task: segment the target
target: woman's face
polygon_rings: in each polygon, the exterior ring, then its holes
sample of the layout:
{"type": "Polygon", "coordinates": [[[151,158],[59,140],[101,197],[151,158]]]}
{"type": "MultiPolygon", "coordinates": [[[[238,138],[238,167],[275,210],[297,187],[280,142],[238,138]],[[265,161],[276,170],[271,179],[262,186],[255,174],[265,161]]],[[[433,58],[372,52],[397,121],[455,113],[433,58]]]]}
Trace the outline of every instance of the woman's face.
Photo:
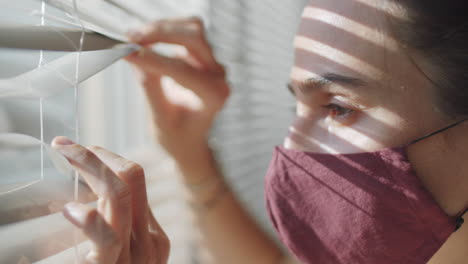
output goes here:
{"type": "MultiPolygon", "coordinates": [[[[348,153],[366,151],[373,151],[406,143],[438,128],[445,124],[444,116],[433,107],[430,91],[431,83],[411,60],[408,55],[389,34],[386,21],[387,13],[381,6],[388,1],[362,0],[312,0],[304,11],[301,25],[295,40],[295,64],[292,70],[290,88],[297,101],[297,116],[290,128],[290,132],[285,142],[285,147],[306,151],[336,153],[348,153]]],[[[393,14],[396,18],[399,13],[393,14]]]]}

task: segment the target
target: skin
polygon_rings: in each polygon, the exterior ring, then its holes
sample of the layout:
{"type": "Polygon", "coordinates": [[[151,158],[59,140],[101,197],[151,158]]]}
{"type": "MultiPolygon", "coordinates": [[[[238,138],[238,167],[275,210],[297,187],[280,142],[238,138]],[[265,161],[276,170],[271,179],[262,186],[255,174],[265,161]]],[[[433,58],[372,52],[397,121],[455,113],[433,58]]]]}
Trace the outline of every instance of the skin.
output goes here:
{"type": "MultiPolygon", "coordinates": [[[[371,7],[376,1],[359,0],[347,1],[313,0],[306,8],[300,28],[295,41],[296,62],[291,74],[291,89],[297,101],[297,116],[285,141],[285,147],[312,152],[337,153],[372,152],[385,148],[403,145],[461,119],[441,113],[434,105],[431,93],[431,83],[421,71],[428,63],[415,52],[403,48],[389,33],[385,11],[371,7]],[[323,86],[316,83],[317,76],[331,74],[349,76],[354,82],[335,81],[323,86]],[[355,33],[368,30],[368,34],[355,33]]],[[[466,136],[468,125],[463,124],[413,145],[409,149],[409,158],[418,175],[444,211],[453,217],[468,204],[468,178],[466,174],[468,167],[461,157],[466,157],[468,144],[466,136]]],[[[430,263],[464,263],[467,257],[466,250],[468,246],[468,232],[466,226],[454,234],[430,263]]],[[[405,14],[397,13],[402,19],[405,14]]]]}
{"type": "MultiPolygon", "coordinates": [[[[155,219],[148,205],[144,174],[142,167],[102,148],[96,147],[85,148],[64,137],[57,137],[52,141],[52,146],[63,154],[85,179],[91,189],[98,197],[97,209],[85,204],[75,203],[68,203],[64,209],[64,215],[70,222],[83,231],[84,235],[90,240],[91,244],[90,250],[83,256],[79,256],[79,263],[93,264],[102,263],[166,263],[169,255],[170,244],[168,238],[155,219]]],[[[63,260],[71,264],[74,260],[63,260]]]]}
{"type": "MultiPolygon", "coordinates": [[[[402,145],[454,122],[457,118],[438,111],[431,94],[431,83],[422,72],[427,64],[417,53],[403,48],[389,33],[386,16],[390,15],[401,19],[405,18],[404,12],[387,13],[381,7],[384,2],[367,0],[313,0],[306,8],[295,42],[296,61],[291,72],[291,89],[297,101],[297,116],[284,143],[287,148],[324,153],[351,153],[376,150],[402,145]],[[320,76],[326,76],[328,80],[317,81],[320,76]]],[[[203,25],[199,19],[186,18],[159,21],[129,35],[132,40],[145,46],[161,42],[179,44],[188,51],[177,58],[164,57],[147,49],[126,58],[139,72],[153,115],[155,137],[175,160],[182,174],[182,180],[187,186],[223,179],[207,142],[207,135],[214,119],[223,106],[229,94],[223,67],[218,64],[204,35],[203,25]],[[178,87],[162,87],[161,76],[169,76],[196,95],[177,103],[168,96],[165,89],[177,92],[178,87]]],[[[169,252],[169,241],[147,208],[145,187],[141,179],[144,173],[139,166],[102,149],[96,148],[87,149],[75,144],[63,144],[63,138],[58,138],[53,143],[83,174],[102,202],[96,210],[77,203],[66,207],[64,215],[92,240],[94,246],[88,257],[88,263],[165,263],[169,252]],[[130,250],[132,245],[138,245],[144,250],[138,251],[130,250]],[[132,238],[129,234],[137,229],[140,235],[132,238]]],[[[230,191],[216,200],[216,206],[207,211],[194,210],[195,219],[201,234],[200,242],[205,248],[205,263],[247,263],[264,264],[279,263],[284,257],[278,248],[251,219],[230,191]]],[[[443,210],[450,215],[456,215],[468,202],[468,164],[462,159],[468,155],[468,125],[462,124],[445,132],[410,146],[408,155],[417,174],[443,210]]],[[[465,225],[450,238],[429,263],[457,264],[467,262],[468,229],[465,225]]],[[[194,192],[188,187],[189,202],[202,204],[210,200],[218,190],[217,185],[194,192]]]]}
{"type": "Polygon", "coordinates": [[[296,62],[291,75],[293,92],[297,100],[297,118],[292,127],[290,135],[286,143],[287,147],[317,152],[351,153],[365,151],[375,151],[386,147],[404,144],[446,124],[448,120],[442,115],[434,110],[429,90],[430,83],[417,69],[403,50],[395,44],[395,40],[387,33],[386,24],[382,13],[372,8],[363,8],[363,4],[356,1],[330,1],[318,0],[312,2],[305,10],[300,28],[295,41],[296,62]],[[337,82],[322,86],[308,79],[324,75],[329,73],[343,75],[360,81],[359,85],[337,82]],[[354,34],[361,26],[373,33],[381,32],[381,34],[369,34],[363,37],[354,34]],[[333,11],[339,7],[343,11],[340,15],[333,11]],[[359,23],[360,27],[350,22],[359,23]]]}
{"type": "MultiPolygon", "coordinates": [[[[222,176],[207,141],[208,132],[216,115],[222,108],[229,94],[229,88],[226,82],[224,68],[217,63],[205,36],[202,21],[197,18],[183,18],[158,21],[129,34],[130,39],[144,46],[160,43],[179,44],[188,52],[175,58],[165,57],[148,49],[143,50],[126,58],[136,68],[147,96],[155,129],[154,137],[174,159],[182,175],[182,180],[187,186],[213,182],[222,182],[222,176]],[[181,100],[186,94],[174,86],[163,86],[161,79],[164,76],[170,77],[194,94],[181,100]],[[175,98],[167,93],[165,89],[170,89],[175,98]]],[[[63,214],[91,240],[92,248],[80,262],[84,263],[115,264],[113,263],[160,264],[166,263],[170,245],[169,240],[148,209],[144,180],[144,173],[139,165],[97,147],[86,148],[59,136],[53,142],[53,146],[67,158],[83,175],[93,191],[97,194],[101,205],[96,210],[86,205],[73,203],[65,207],[63,214]]],[[[205,263],[225,263],[266,264],[276,263],[281,260],[282,254],[274,242],[264,234],[242,207],[233,194],[228,191],[216,202],[216,206],[208,211],[198,210],[193,213],[201,233],[200,242],[207,251],[201,253],[205,263]]],[[[193,192],[188,188],[188,201],[193,204],[202,204],[213,199],[213,194],[218,193],[219,185],[208,184],[208,188],[193,192]]],[[[72,263],[74,260],[64,259],[62,263],[72,263]]]]}

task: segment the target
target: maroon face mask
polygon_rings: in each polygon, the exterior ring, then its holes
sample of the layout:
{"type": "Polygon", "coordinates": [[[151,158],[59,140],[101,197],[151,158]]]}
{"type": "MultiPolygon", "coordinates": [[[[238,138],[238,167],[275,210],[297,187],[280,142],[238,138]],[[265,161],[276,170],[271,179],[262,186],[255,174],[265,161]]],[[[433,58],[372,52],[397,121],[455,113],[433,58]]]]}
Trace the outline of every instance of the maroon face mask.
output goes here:
{"type": "Polygon", "coordinates": [[[404,146],[372,152],[339,155],[305,152],[277,147],[267,173],[265,189],[267,208],[274,226],[283,242],[302,263],[315,264],[426,264],[454,231],[460,227],[463,222],[462,215],[466,210],[454,217],[448,216],[438,205],[413,170],[407,156],[407,146],[459,124],[459,122],[404,146]]]}

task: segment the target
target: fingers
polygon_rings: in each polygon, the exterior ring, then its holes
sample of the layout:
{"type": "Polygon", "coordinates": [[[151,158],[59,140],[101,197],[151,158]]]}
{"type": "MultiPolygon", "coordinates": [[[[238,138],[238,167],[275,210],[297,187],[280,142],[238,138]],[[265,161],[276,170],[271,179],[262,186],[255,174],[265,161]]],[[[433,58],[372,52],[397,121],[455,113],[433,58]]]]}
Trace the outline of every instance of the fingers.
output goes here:
{"type": "Polygon", "coordinates": [[[164,56],[154,52],[150,48],[146,48],[141,50],[137,55],[128,57],[128,61],[134,63],[138,68],[144,72],[151,73],[159,76],[164,75],[171,77],[179,83],[184,86],[194,86],[196,90],[200,92],[201,84],[202,81],[200,77],[201,75],[197,70],[193,68],[182,60],[177,58],[172,58],[164,56]]]}
{"type": "Polygon", "coordinates": [[[87,263],[116,263],[119,257],[122,246],[117,234],[113,230],[112,228],[98,212],[95,208],[87,205],[76,203],[70,203],[65,206],[63,213],[66,218],[77,227],[82,230],[85,235],[93,242],[92,248],[86,259],[87,263]]]}
{"type": "Polygon", "coordinates": [[[168,101],[167,97],[163,91],[161,80],[161,76],[156,74],[149,74],[145,73],[144,69],[135,66],[135,70],[138,71],[141,80],[140,80],[145,91],[146,95],[148,99],[148,102],[155,115],[155,118],[165,117],[165,115],[163,114],[159,117],[158,113],[166,113],[168,112],[171,105],[168,101]]]}
{"type": "MultiPolygon", "coordinates": [[[[128,61],[136,66],[145,75],[144,80],[153,82],[156,77],[164,76],[168,76],[184,87],[193,91],[202,100],[204,108],[204,113],[211,115],[221,109],[229,95],[230,91],[225,79],[225,72],[223,67],[217,63],[211,48],[206,38],[202,21],[198,18],[184,18],[180,19],[166,19],[150,24],[141,30],[129,33],[130,39],[143,45],[158,43],[168,43],[182,45],[189,52],[186,55],[173,58],[164,56],[154,52],[150,48],[145,48],[138,52],[127,57],[128,61]]],[[[144,86],[149,94],[152,89],[156,90],[153,94],[161,95],[160,89],[160,84],[156,84],[147,82],[144,86]]],[[[149,97],[151,105],[155,106],[165,100],[164,96],[159,96],[159,101],[153,101],[149,97]]]]}
{"type": "Polygon", "coordinates": [[[131,210],[130,206],[131,202],[130,191],[126,183],[116,176],[114,172],[93,153],[87,149],[75,143],[64,137],[57,137],[52,141],[52,146],[67,158],[74,167],[79,171],[91,188],[99,196],[98,205],[99,211],[107,222],[109,224],[123,236],[131,233],[131,218],[130,214],[131,210]]]}
{"type": "Polygon", "coordinates": [[[123,181],[128,185],[131,195],[132,219],[132,225],[135,238],[140,241],[147,239],[148,229],[148,204],[144,172],[143,168],[139,165],[111,152],[99,147],[90,147],[89,150],[91,151],[101,160],[123,181]]]}
{"type": "Polygon", "coordinates": [[[166,75],[170,77],[183,86],[191,90],[200,97],[204,102],[210,102],[205,105],[220,107],[215,102],[222,102],[223,104],[229,93],[229,88],[225,82],[225,74],[223,70],[218,72],[206,73],[201,73],[183,60],[178,58],[172,58],[161,55],[154,52],[149,49],[143,49],[136,55],[128,57],[128,61],[135,64],[141,71],[159,76],[166,75]]]}
{"type": "Polygon", "coordinates": [[[205,36],[204,26],[202,20],[198,18],[193,17],[191,18],[166,19],[155,22],[138,31],[133,31],[129,33],[129,39],[142,45],[154,44],[159,42],[183,45],[203,67],[210,70],[214,70],[219,66],[216,61],[212,52],[212,50],[205,36]]]}
{"type": "Polygon", "coordinates": [[[99,195],[98,209],[82,204],[74,203],[67,204],[64,210],[65,217],[82,230],[93,243],[93,248],[88,255],[86,260],[86,264],[109,263],[121,264],[126,263],[149,263],[145,260],[160,258],[167,260],[169,249],[169,241],[166,235],[152,215],[148,205],[144,172],[143,168],[137,164],[122,157],[99,147],[91,147],[87,149],[75,143],[64,137],[56,137],[51,145],[64,155],[80,172],[93,190],[99,195]]]}
{"type": "Polygon", "coordinates": [[[156,220],[149,207],[148,208],[149,222],[150,230],[152,235],[151,237],[156,248],[159,253],[156,257],[159,261],[156,263],[167,263],[168,257],[169,259],[170,246],[170,242],[166,234],[159,224],[156,220]]]}

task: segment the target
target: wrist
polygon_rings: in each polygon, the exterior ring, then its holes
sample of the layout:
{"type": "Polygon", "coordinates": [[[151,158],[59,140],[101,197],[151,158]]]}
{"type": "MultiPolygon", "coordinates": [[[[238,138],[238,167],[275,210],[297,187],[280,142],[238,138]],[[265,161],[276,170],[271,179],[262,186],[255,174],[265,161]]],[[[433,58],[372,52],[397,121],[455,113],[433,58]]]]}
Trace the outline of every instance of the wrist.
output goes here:
{"type": "Polygon", "coordinates": [[[189,204],[196,211],[201,211],[205,212],[214,208],[218,203],[221,199],[229,193],[229,189],[227,185],[221,177],[209,177],[202,182],[195,184],[185,184],[186,198],[189,204]]]}
{"type": "Polygon", "coordinates": [[[174,159],[178,168],[181,173],[182,179],[184,183],[192,185],[196,185],[203,182],[207,179],[220,175],[219,169],[212,150],[207,144],[205,144],[195,147],[188,147],[189,151],[186,151],[180,155],[174,155],[174,159]]]}

